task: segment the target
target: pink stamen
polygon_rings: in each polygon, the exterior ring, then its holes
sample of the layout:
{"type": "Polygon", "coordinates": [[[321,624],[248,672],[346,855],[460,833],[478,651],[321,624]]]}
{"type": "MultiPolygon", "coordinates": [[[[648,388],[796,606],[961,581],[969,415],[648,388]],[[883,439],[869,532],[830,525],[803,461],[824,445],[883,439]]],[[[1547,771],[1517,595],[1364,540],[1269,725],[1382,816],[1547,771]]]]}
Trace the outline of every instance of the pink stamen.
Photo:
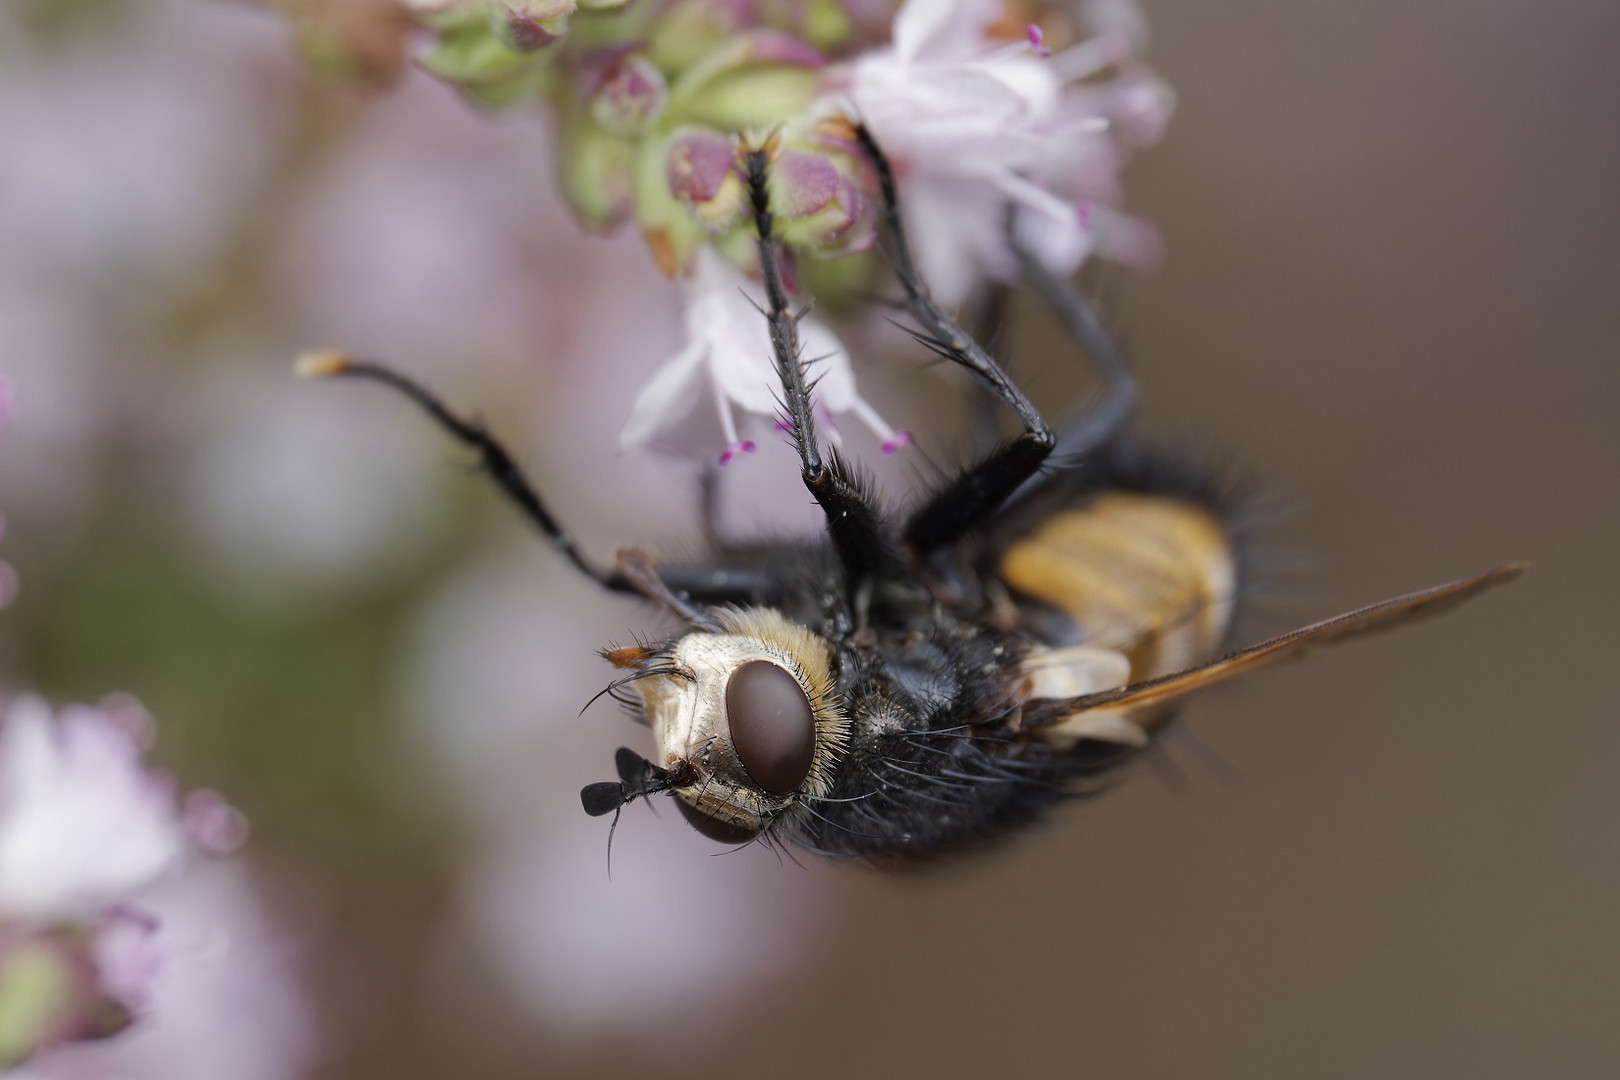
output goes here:
{"type": "Polygon", "coordinates": [[[1081,201],[1076,204],[1076,219],[1078,224],[1083,228],[1087,228],[1090,226],[1094,210],[1093,204],[1089,201],[1081,201]]]}
{"type": "Polygon", "coordinates": [[[729,403],[718,380],[714,380],[713,387],[716,406],[721,424],[723,437],[727,440],[727,445],[719,459],[719,464],[723,466],[730,463],[741,452],[754,452],[757,446],[751,441],[739,438],[729,403]]]}
{"type": "Polygon", "coordinates": [[[891,455],[906,446],[911,445],[912,437],[908,431],[892,429],[864,399],[857,398],[850,404],[850,410],[881,439],[880,449],[884,455],[891,455]]]}
{"type": "Polygon", "coordinates": [[[729,445],[721,455],[718,463],[723,466],[728,464],[740,453],[754,453],[758,447],[752,440],[743,440],[729,445]]]}
{"type": "Polygon", "coordinates": [[[1044,58],[1052,55],[1051,49],[1044,44],[1044,33],[1037,24],[1032,23],[1027,26],[1026,31],[1030,47],[1036,55],[1044,58]]]}

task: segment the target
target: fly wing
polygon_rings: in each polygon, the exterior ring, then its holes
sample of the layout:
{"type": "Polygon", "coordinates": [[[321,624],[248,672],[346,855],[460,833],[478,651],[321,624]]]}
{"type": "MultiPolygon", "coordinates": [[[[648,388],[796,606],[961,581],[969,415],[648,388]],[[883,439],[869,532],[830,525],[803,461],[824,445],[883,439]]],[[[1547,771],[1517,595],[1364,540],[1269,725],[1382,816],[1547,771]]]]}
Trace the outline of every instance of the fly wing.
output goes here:
{"type": "Polygon", "coordinates": [[[1413,617],[1441,613],[1491,587],[1507,583],[1522,574],[1527,564],[1517,562],[1468,578],[1385,600],[1281,635],[1184,670],[1115,688],[1064,700],[1032,702],[1026,707],[1023,724],[1034,727],[1070,719],[1093,709],[1134,711],[1163,704],[1266,664],[1300,656],[1313,647],[1371,631],[1386,629],[1413,617]]]}

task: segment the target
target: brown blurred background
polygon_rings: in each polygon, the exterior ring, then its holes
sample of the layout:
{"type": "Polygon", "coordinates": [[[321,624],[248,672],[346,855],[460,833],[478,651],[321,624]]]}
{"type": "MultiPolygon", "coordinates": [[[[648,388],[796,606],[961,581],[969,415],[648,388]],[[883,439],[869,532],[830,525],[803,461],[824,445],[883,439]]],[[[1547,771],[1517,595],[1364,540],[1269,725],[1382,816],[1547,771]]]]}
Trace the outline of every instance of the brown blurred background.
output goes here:
{"type": "MultiPolygon", "coordinates": [[[[915,877],[766,861],[760,906],[799,894],[818,909],[798,949],[741,1000],[665,961],[661,942],[696,936],[724,954],[728,925],[658,925],[629,965],[650,993],[722,1015],[641,1040],[536,1014],[466,943],[452,916],[478,813],[460,809],[439,744],[402,718],[425,608],[471,553],[494,550],[527,590],[512,603],[560,609],[577,634],[528,639],[512,665],[588,667],[593,646],[640,623],[635,609],[596,602],[444,462],[445,447],[406,421],[387,435],[434,502],[393,520],[399,538],[340,587],[254,586],[254,566],[198,569],[193,551],[164,532],[184,510],[172,473],[204,450],[162,402],[207,414],[217,406],[189,396],[221,343],[266,387],[297,349],[336,336],[424,366],[432,349],[381,314],[369,325],[264,300],[278,224],[313,183],[290,182],[202,265],[211,289],[120,291],[122,303],[177,310],[160,337],[122,347],[171,359],[148,363],[80,504],[18,511],[22,479],[0,489],[23,590],[3,636],[6,678],[70,699],[122,688],[142,694],[165,733],[158,756],[191,781],[224,789],[255,822],[254,854],[309,937],[309,979],[331,1030],[329,1076],[497,1078],[757,1072],[778,1076],[1610,1077],[1620,1062],[1620,692],[1611,680],[1620,597],[1620,446],[1610,417],[1619,401],[1620,8],[1601,0],[1146,3],[1154,66],[1176,87],[1180,107],[1164,143],[1141,154],[1127,175],[1130,208],[1160,224],[1170,258],[1152,279],[1117,281],[1117,316],[1143,384],[1145,431],[1205,454],[1291,507],[1267,542],[1307,563],[1284,578],[1256,631],[1273,630],[1515,559],[1534,562],[1527,578],[1452,615],[1267,673],[1196,702],[1169,753],[1180,772],[1146,769],[1119,790],[988,856],[915,877]]],[[[516,244],[524,275],[510,295],[445,298],[451,321],[479,302],[496,313],[479,375],[455,378],[455,395],[527,430],[537,475],[593,547],[691,534],[681,484],[652,507],[623,493],[672,486],[612,450],[626,386],[646,359],[589,352],[617,376],[523,371],[524,340],[589,340],[588,314],[551,312],[539,291],[559,263],[584,270],[608,296],[634,261],[559,242],[556,223],[516,244]],[[512,385],[526,388],[528,415],[496,401],[512,385]]],[[[295,119],[281,171],[294,176],[343,139],[403,120],[304,76],[288,49],[257,75],[295,119]]],[[[638,734],[606,711],[578,722],[559,704],[555,722],[592,726],[591,743],[536,763],[528,795],[557,815],[574,814],[577,785],[605,777],[611,747],[638,734]]],[[[500,167],[540,192],[548,176],[521,148],[539,129],[466,115],[467,142],[446,135],[439,152],[465,158],[506,146],[500,167]]],[[[891,418],[924,429],[903,362],[868,380],[891,418]]],[[[446,180],[415,205],[469,201],[516,217],[523,197],[446,180]]],[[[628,815],[614,857],[631,861],[679,822],[628,815]]],[[[416,86],[440,130],[459,130],[447,90],[416,86]]],[[[432,172],[432,155],[371,175],[373,191],[432,172]]],[[[659,877],[619,877],[589,889],[649,892],[655,920],[659,877]]],[[[1067,383],[1032,373],[1033,391],[1055,409],[1067,383]]],[[[339,410],[382,411],[383,403],[347,394],[339,410]]],[[[1023,333],[1018,356],[1053,348],[1023,333]]]]}

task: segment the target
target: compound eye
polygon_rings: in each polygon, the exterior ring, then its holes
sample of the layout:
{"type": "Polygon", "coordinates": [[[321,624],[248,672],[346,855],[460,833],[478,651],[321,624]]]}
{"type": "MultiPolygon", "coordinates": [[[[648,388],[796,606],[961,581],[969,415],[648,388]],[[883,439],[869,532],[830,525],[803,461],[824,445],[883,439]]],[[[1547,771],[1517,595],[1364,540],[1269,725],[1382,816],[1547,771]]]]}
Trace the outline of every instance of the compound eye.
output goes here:
{"type": "Polygon", "coordinates": [[[815,720],[808,698],[797,680],[784,669],[768,661],[753,661],[741,665],[731,675],[726,688],[726,706],[734,749],[751,779],[767,792],[783,795],[795,792],[811,770],[815,746],[815,720]]]}
{"type": "Polygon", "coordinates": [[[722,820],[692,806],[683,799],[677,797],[674,801],[680,812],[696,831],[707,838],[723,844],[734,845],[744,843],[755,838],[757,833],[737,824],[722,820]]]}

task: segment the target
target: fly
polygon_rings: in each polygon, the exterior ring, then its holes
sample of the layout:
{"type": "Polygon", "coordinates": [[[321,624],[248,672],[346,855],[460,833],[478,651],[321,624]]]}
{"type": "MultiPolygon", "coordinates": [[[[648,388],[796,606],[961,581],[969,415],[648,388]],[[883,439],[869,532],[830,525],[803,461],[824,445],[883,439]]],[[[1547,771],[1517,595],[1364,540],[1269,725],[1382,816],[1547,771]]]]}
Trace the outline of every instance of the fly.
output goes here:
{"type": "Polygon", "coordinates": [[[1023,431],[947,481],[904,517],[884,509],[856,470],[821,446],[769,199],[772,142],[740,150],[736,167],[748,187],[784,425],[799,457],[801,480],[826,517],[825,535],[798,543],[721,545],[710,565],[659,566],[638,549],[623,549],[610,567],[582,553],[498,439],[407,377],[376,363],[320,352],[300,361],[301,374],[369,379],[401,392],[474,453],[499,487],[577,569],[607,590],[652,600],[683,625],[672,638],[602,652],[623,675],[610,688],[651,730],[653,754],[619,749],[616,780],[586,785],[580,797],[587,814],[607,815],[640,798],[668,794],[697,830],[721,842],[766,841],[836,857],[911,860],[993,840],[1088,791],[1151,744],[1188,694],[1319,645],[1445,608],[1522,573],[1520,563],[1380,602],[1234,651],[1227,647],[1235,606],[1247,583],[1243,544],[1230,501],[1202,471],[1147,449],[1129,435],[1136,385],[1090,304],[1032,258],[1020,257],[1022,273],[1097,366],[1110,389],[1102,405],[1055,431],[991,357],[930,298],[912,260],[888,163],[868,133],[857,128],[882,205],[886,251],[922,345],[969,371],[1019,418],[1023,431]]]}

